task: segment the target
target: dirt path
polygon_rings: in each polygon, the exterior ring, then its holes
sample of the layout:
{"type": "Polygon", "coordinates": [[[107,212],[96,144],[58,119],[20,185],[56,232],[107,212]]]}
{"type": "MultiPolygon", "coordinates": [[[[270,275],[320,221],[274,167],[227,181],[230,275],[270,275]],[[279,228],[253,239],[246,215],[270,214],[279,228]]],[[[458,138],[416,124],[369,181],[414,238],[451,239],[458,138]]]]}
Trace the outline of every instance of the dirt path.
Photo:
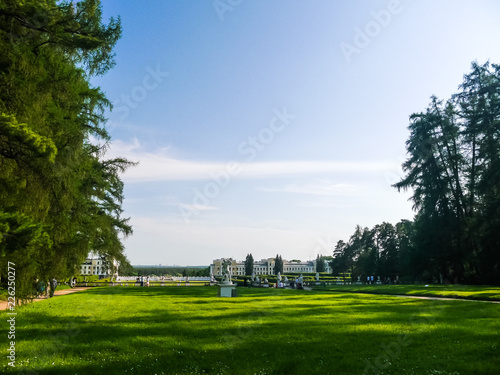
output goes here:
{"type": "MultiPolygon", "coordinates": [[[[56,290],[54,293],[54,297],[65,295],[89,289],[91,289],[91,287],[77,287],[72,289],[56,290]]],[[[0,301],[0,311],[6,310],[8,307],[8,302],[6,301],[0,301]]],[[[37,302],[42,301],[49,299],[50,298],[44,297],[42,298],[37,298],[33,300],[33,302],[37,302]]]]}
{"type": "MultiPolygon", "coordinates": [[[[459,301],[477,302],[496,303],[500,303],[500,301],[490,300],[466,299],[464,298],[440,297],[424,296],[403,295],[393,295],[385,294],[383,295],[400,297],[413,298],[419,299],[434,300],[459,301]]],[[[378,294],[376,295],[380,295],[382,294],[378,294]]]]}
{"type": "Polygon", "coordinates": [[[388,296],[404,298],[410,298],[419,299],[432,300],[455,301],[481,302],[490,303],[500,303],[500,301],[496,300],[486,300],[472,299],[448,297],[432,296],[426,296],[406,295],[392,294],[374,293],[359,291],[349,291],[335,290],[335,292],[343,293],[364,294],[379,296],[388,296]]]}

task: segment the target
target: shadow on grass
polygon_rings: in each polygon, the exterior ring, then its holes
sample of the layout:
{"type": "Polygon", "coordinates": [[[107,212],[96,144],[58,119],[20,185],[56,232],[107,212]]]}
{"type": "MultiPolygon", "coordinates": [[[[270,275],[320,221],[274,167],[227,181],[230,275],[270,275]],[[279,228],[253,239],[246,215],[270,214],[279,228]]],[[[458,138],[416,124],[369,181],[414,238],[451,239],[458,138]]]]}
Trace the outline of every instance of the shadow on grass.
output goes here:
{"type": "Polygon", "coordinates": [[[382,294],[387,295],[400,295],[447,298],[476,300],[483,301],[492,301],[496,302],[500,301],[500,287],[494,286],[459,285],[445,284],[447,285],[430,285],[426,286],[420,285],[341,285],[321,286],[313,287],[317,291],[325,291],[351,293],[382,294]]]}
{"type": "Polygon", "coordinates": [[[408,369],[418,369],[412,373],[450,373],[459,367],[460,374],[485,373],[500,365],[498,358],[494,356],[498,349],[498,312],[485,305],[481,310],[469,303],[463,303],[458,311],[455,302],[404,300],[387,297],[351,295],[346,296],[320,292],[243,290],[242,298],[224,299],[214,297],[215,288],[142,288],[121,290],[114,287],[95,289],[81,293],[66,301],[54,300],[52,310],[45,306],[32,306],[19,316],[18,330],[21,336],[17,353],[22,369],[33,369],[39,374],[219,374],[361,374],[383,351],[382,346],[397,342],[399,334],[407,334],[412,344],[400,348],[397,356],[389,358],[390,363],[383,373],[409,373],[408,369]],[[86,310],[72,309],[69,306],[87,306],[86,310]],[[57,309],[65,306],[68,313],[58,313],[57,309]],[[96,297],[106,299],[92,304],[96,297]],[[103,301],[103,310],[95,307],[103,301]],[[447,360],[439,357],[446,354],[447,360]]]}

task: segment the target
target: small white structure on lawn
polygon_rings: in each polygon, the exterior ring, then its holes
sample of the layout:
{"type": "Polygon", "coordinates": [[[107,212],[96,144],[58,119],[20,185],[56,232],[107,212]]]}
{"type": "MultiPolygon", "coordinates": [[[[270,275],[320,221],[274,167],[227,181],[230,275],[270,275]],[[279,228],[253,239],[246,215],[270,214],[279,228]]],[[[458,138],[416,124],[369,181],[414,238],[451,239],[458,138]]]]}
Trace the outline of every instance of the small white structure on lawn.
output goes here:
{"type": "Polygon", "coordinates": [[[222,281],[218,284],[219,289],[218,294],[219,297],[236,297],[236,284],[233,284],[231,280],[231,275],[229,269],[229,265],[231,264],[231,260],[227,259],[223,259],[222,266],[222,281]]]}

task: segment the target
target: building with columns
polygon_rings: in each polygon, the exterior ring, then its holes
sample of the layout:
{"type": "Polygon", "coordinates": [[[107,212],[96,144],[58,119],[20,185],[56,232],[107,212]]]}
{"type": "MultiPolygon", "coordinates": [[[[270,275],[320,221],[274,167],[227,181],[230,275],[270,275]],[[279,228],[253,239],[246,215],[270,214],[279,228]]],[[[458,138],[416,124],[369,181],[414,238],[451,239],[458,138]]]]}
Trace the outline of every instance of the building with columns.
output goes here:
{"type": "MultiPolygon", "coordinates": [[[[293,262],[283,259],[283,274],[292,273],[316,273],[316,260],[304,262],[293,262]]],[[[254,267],[253,267],[255,275],[274,275],[275,258],[268,258],[258,261],[254,261],[254,267]]],[[[230,257],[231,262],[230,269],[231,276],[245,276],[245,261],[238,262],[230,257]]],[[[215,276],[222,276],[222,259],[215,259],[210,266],[210,272],[215,276]]],[[[331,268],[329,262],[326,262],[326,268],[325,272],[331,273],[331,268]]]]}
{"type": "Polygon", "coordinates": [[[81,264],[80,275],[84,276],[89,275],[97,275],[100,279],[110,277],[118,277],[118,272],[119,262],[113,259],[111,264],[104,258],[95,254],[90,253],[86,260],[81,264]]]}

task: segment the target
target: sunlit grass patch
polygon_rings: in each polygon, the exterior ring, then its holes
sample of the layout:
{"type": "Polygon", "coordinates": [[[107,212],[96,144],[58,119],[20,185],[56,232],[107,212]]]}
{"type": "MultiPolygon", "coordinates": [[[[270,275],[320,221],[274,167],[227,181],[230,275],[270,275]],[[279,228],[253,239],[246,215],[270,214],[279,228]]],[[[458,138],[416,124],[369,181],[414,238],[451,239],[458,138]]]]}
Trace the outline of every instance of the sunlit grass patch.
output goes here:
{"type": "Polygon", "coordinates": [[[126,288],[99,288],[25,306],[17,310],[16,371],[4,366],[6,374],[24,370],[34,370],[41,374],[259,374],[361,374],[378,359],[382,367],[375,367],[385,374],[428,374],[433,372],[469,374],[492,373],[500,366],[498,337],[500,316],[498,305],[463,301],[429,301],[387,296],[319,291],[261,289],[239,288],[239,298],[217,298],[216,287],[126,288]]]}
{"type": "Polygon", "coordinates": [[[434,297],[457,298],[465,299],[486,300],[500,301],[500,287],[490,286],[458,285],[437,285],[433,284],[429,285],[361,285],[353,284],[351,285],[338,285],[318,286],[313,289],[320,290],[327,290],[343,292],[354,292],[380,294],[399,295],[406,295],[434,297]]]}

